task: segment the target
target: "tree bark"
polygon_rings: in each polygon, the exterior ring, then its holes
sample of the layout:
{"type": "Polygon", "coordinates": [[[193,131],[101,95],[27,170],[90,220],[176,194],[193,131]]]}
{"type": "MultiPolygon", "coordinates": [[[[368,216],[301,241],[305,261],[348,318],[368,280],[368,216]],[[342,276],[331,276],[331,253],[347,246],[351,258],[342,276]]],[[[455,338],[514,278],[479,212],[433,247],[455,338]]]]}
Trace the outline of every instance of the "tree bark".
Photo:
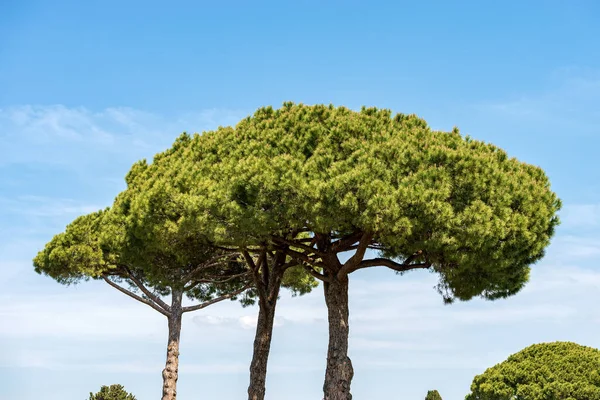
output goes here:
{"type": "Polygon", "coordinates": [[[266,389],[267,364],[270,351],[276,306],[284,272],[283,264],[285,260],[285,254],[279,251],[272,260],[271,268],[268,268],[268,260],[266,260],[260,275],[256,275],[256,285],[262,285],[263,290],[259,290],[259,310],[256,333],[254,343],[253,356],[250,368],[250,383],[248,389],[248,400],[264,400],[266,389]]]}
{"type": "Polygon", "coordinates": [[[259,310],[256,333],[254,343],[254,347],[253,356],[250,368],[250,383],[248,389],[248,400],[264,400],[266,388],[266,384],[267,366],[271,343],[275,312],[276,300],[272,305],[260,306],[259,310]]]}
{"type": "Polygon", "coordinates": [[[345,275],[341,278],[335,275],[330,277],[330,281],[324,283],[325,298],[328,311],[329,333],[329,340],[326,371],[323,389],[324,393],[324,400],[351,400],[352,396],[350,392],[350,387],[354,372],[350,358],[348,356],[348,346],[349,328],[348,319],[349,315],[348,300],[348,276],[345,275]]]}
{"type": "Polygon", "coordinates": [[[172,302],[169,316],[168,317],[168,342],[166,364],[162,373],[163,381],[162,400],[176,400],[176,386],[178,378],[179,350],[179,345],[181,328],[182,314],[182,291],[172,291],[172,302]]]}

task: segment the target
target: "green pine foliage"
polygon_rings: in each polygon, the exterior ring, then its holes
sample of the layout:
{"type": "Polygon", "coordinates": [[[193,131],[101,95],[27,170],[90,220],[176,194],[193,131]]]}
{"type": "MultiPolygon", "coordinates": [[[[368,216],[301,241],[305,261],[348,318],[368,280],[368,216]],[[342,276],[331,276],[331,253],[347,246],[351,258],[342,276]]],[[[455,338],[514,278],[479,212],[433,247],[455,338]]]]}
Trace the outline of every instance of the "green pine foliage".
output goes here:
{"type": "Polygon", "coordinates": [[[463,136],[455,129],[449,132],[431,130],[425,121],[413,115],[393,114],[387,109],[363,108],[359,113],[343,107],[286,103],[281,109],[262,108],[233,127],[225,127],[198,135],[181,135],[171,149],[157,155],[152,163],[138,162],[127,176],[128,190],[139,193],[130,204],[132,214],[148,228],[156,211],[181,225],[222,245],[255,246],[270,242],[275,238],[290,238],[297,232],[311,232],[333,239],[356,232],[373,234],[372,247],[378,248],[383,257],[404,260],[415,254],[423,254],[440,277],[439,290],[446,301],[467,300],[475,296],[493,299],[510,296],[519,291],[528,280],[530,265],[541,259],[557,224],[560,201],[551,190],[548,178],[540,168],[514,159],[495,146],[463,136]]]}
{"type": "Polygon", "coordinates": [[[488,369],[482,374],[475,377],[471,386],[471,393],[466,396],[466,400],[600,400],[600,350],[568,342],[554,342],[533,345],[511,356],[507,360],[488,369]]]}
{"type": "Polygon", "coordinates": [[[427,394],[425,400],[442,400],[442,398],[438,391],[436,390],[429,390],[427,394]]]}
{"type": "Polygon", "coordinates": [[[89,400],[136,400],[135,396],[126,392],[123,386],[118,384],[107,386],[102,386],[99,392],[95,394],[90,393],[89,400]]]}
{"type": "MultiPolygon", "coordinates": [[[[181,290],[187,281],[186,276],[197,267],[219,255],[219,251],[200,237],[187,233],[154,230],[153,235],[141,234],[139,223],[128,214],[119,197],[113,207],[76,218],[62,233],[56,235],[33,260],[35,271],[48,276],[60,283],[68,285],[91,279],[101,279],[106,278],[118,283],[125,283],[132,292],[139,289],[129,280],[132,273],[156,294],[164,296],[169,295],[174,288],[181,290]]],[[[243,286],[245,281],[244,277],[220,285],[208,284],[199,284],[185,290],[185,295],[192,300],[206,301],[243,286]]],[[[212,276],[224,275],[225,278],[246,271],[244,264],[233,262],[216,264],[214,268],[201,271],[212,276]]],[[[250,304],[254,301],[252,292],[247,292],[235,298],[245,304],[250,304]]]]}

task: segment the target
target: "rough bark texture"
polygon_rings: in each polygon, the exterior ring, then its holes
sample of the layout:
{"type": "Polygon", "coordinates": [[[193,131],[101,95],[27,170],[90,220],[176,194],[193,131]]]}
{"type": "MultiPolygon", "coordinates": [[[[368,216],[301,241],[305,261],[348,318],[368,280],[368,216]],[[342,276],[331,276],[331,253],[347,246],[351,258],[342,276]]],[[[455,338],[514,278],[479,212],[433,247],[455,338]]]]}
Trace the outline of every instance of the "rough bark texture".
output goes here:
{"type": "Polygon", "coordinates": [[[260,307],[258,317],[253,356],[250,368],[250,384],[248,390],[248,396],[249,400],[263,400],[265,396],[266,384],[267,365],[271,342],[275,310],[275,303],[272,306],[260,307]]]}
{"type": "Polygon", "coordinates": [[[348,356],[348,342],[349,330],[348,319],[349,315],[348,302],[348,276],[343,276],[340,280],[337,276],[332,276],[329,282],[324,283],[325,298],[328,311],[329,333],[329,340],[325,380],[323,388],[325,400],[351,400],[352,396],[350,392],[350,387],[354,372],[350,358],[348,356]]]}
{"type": "Polygon", "coordinates": [[[271,343],[275,312],[281,284],[284,272],[283,264],[285,257],[283,253],[279,252],[271,261],[269,269],[267,259],[261,269],[262,274],[257,274],[255,283],[260,286],[265,290],[259,291],[259,310],[254,347],[253,357],[250,368],[250,383],[248,389],[248,400],[264,400],[266,389],[266,384],[267,366],[271,343]]]}
{"type": "Polygon", "coordinates": [[[162,400],[176,400],[176,386],[178,378],[179,348],[182,314],[182,293],[174,291],[172,294],[172,301],[170,313],[168,317],[168,324],[169,334],[167,352],[166,364],[162,373],[163,381],[162,400]]]}

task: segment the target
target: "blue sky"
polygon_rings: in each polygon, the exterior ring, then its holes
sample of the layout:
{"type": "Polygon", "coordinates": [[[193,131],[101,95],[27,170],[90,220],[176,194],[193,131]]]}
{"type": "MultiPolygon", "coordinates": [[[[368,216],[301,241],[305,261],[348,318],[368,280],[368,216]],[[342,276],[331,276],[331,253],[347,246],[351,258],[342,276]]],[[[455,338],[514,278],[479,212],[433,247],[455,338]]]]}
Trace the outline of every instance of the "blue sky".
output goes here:
{"type": "MultiPolygon", "coordinates": [[[[422,271],[400,277],[386,270],[357,272],[351,279],[351,356],[355,364],[354,395],[357,399],[388,398],[419,399],[435,387],[446,400],[463,399],[474,375],[531,343],[566,339],[600,348],[600,312],[594,305],[600,302],[600,170],[596,161],[600,139],[600,4],[594,1],[416,2],[277,2],[29,1],[8,0],[0,3],[0,373],[0,400],[81,400],[104,384],[122,383],[141,400],[158,398],[165,353],[166,323],[156,312],[95,281],[67,288],[34,273],[30,258],[74,217],[108,205],[124,186],[123,177],[133,162],[167,148],[181,131],[202,131],[233,123],[264,105],[278,106],[285,100],[350,106],[373,105],[422,116],[436,129],[460,128],[463,133],[497,144],[524,161],[544,167],[563,202],[562,223],[545,259],[534,267],[530,283],[518,296],[497,302],[473,301],[445,307],[435,290],[436,276],[422,271]]],[[[184,322],[179,389],[180,398],[244,399],[256,309],[225,302],[190,315],[184,322]]],[[[321,290],[301,298],[281,297],[268,380],[268,400],[320,398],[326,346],[326,315],[321,290]]]]}

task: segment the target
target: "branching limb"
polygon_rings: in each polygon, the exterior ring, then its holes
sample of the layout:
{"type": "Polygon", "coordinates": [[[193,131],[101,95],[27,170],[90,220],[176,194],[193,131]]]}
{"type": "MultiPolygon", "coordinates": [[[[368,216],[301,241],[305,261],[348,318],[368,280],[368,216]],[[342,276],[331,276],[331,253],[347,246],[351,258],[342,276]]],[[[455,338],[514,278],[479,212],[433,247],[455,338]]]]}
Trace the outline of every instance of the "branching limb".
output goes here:
{"type": "Polygon", "coordinates": [[[308,255],[304,253],[298,252],[288,248],[284,250],[286,254],[295,259],[309,264],[313,266],[320,267],[325,267],[325,265],[321,262],[317,261],[315,258],[308,255]]]}
{"type": "Polygon", "coordinates": [[[187,282],[193,279],[194,275],[203,270],[215,267],[221,264],[225,261],[229,261],[237,257],[239,253],[230,253],[228,254],[222,254],[215,257],[199,265],[190,272],[183,278],[183,282],[187,282]]]}
{"type": "Polygon", "coordinates": [[[366,260],[361,261],[356,268],[351,271],[352,272],[358,269],[380,266],[384,266],[399,272],[403,272],[415,269],[427,269],[431,267],[431,263],[427,260],[421,263],[413,263],[411,262],[421,254],[417,254],[410,257],[403,263],[398,263],[392,260],[385,258],[378,258],[366,260]]]}
{"type": "Polygon", "coordinates": [[[313,247],[313,242],[312,238],[309,246],[305,244],[300,241],[292,240],[288,240],[284,238],[272,236],[274,242],[281,244],[283,244],[301,249],[305,251],[307,255],[310,254],[314,254],[320,257],[324,256],[326,254],[313,247]]]}
{"type": "Polygon", "coordinates": [[[311,275],[317,279],[318,279],[324,282],[330,282],[330,278],[329,278],[322,274],[317,271],[312,267],[310,265],[304,264],[303,266],[306,271],[311,275]]]}
{"type": "Polygon", "coordinates": [[[242,288],[236,291],[218,297],[200,304],[192,306],[184,307],[182,309],[182,313],[194,311],[204,308],[208,306],[230,298],[240,294],[251,287],[251,285],[247,285],[242,288]]]}
{"type": "Polygon", "coordinates": [[[282,265],[281,267],[283,271],[287,270],[289,268],[303,264],[296,259],[292,258],[287,262],[283,264],[282,265]]]}
{"type": "MultiPolygon", "coordinates": [[[[259,269],[257,265],[252,257],[247,250],[243,250],[242,253],[246,261],[252,272],[254,280],[254,283],[258,292],[260,302],[261,301],[266,301],[267,295],[266,289],[259,273],[259,269]]],[[[262,263],[262,257],[259,257],[258,264],[262,263]]]]}
{"type": "Polygon", "coordinates": [[[339,275],[342,276],[347,274],[357,269],[358,265],[363,261],[366,251],[373,238],[373,234],[365,232],[362,235],[358,244],[358,246],[355,252],[344,264],[341,270],[339,271],[339,275]]]}
{"type": "Polygon", "coordinates": [[[299,238],[293,239],[294,243],[313,243],[314,239],[313,237],[307,237],[305,238],[299,238]]]}
{"type": "Polygon", "coordinates": [[[346,251],[350,250],[353,245],[357,242],[360,241],[363,235],[363,232],[357,231],[343,237],[339,239],[332,244],[332,250],[337,253],[346,251]]]}
{"type": "MultiPolygon", "coordinates": [[[[380,245],[374,244],[372,245],[370,245],[366,248],[370,249],[375,250],[385,250],[385,247],[380,245]]],[[[349,247],[348,247],[346,251],[349,251],[358,249],[359,245],[353,245],[349,247]]]]}
{"type": "Polygon", "coordinates": [[[133,274],[131,270],[127,269],[129,277],[140,290],[155,303],[159,305],[160,307],[166,309],[164,310],[170,311],[170,306],[165,303],[160,298],[160,297],[148,290],[142,282],[133,274]]]}
{"type": "Polygon", "coordinates": [[[269,257],[270,253],[269,253],[265,250],[263,250],[262,259],[259,258],[259,261],[263,261],[258,264],[258,265],[262,274],[262,280],[265,287],[265,288],[269,288],[270,286],[269,269],[268,264],[269,266],[269,257]]]}
{"type": "Polygon", "coordinates": [[[202,283],[217,284],[215,285],[226,283],[240,277],[248,276],[251,273],[248,271],[245,272],[233,275],[230,276],[224,279],[201,279],[192,281],[190,284],[185,286],[184,289],[185,291],[189,290],[193,288],[197,285],[202,283]]]}
{"type": "Polygon", "coordinates": [[[151,307],[162,314],[168,317],[170,313],[168,309],[163,309],[162,307],[150,300],[137,295],[134,293],[124,288],[112,281],[106,276],[102,275],[103,280],[111,286],[116,289],[134,299],[151,307]]]}

